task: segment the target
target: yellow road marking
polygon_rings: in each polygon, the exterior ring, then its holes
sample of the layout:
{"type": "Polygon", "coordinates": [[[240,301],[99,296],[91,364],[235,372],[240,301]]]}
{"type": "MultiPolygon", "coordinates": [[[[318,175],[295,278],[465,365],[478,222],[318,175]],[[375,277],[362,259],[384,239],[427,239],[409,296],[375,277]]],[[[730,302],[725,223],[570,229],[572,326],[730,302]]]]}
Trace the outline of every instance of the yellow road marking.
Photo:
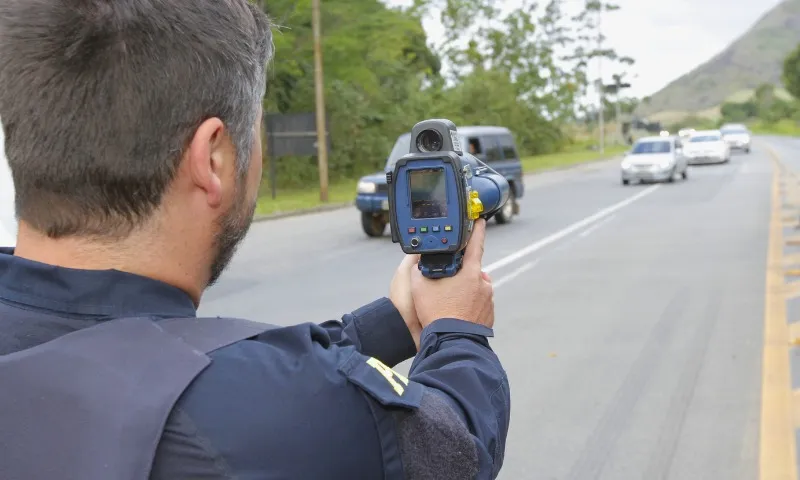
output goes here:
{"type": "Polygon", "coordinates": [[[796,297],[800,296],[800,282],[792,282],[785,285],[785,289],[784,290],[787,300],[796,297]]]}
{"type": "Polygon", "coordinates": [[[795,267],[800,266],[800,253],[796,253],[783,256],[783,264],[788,267],[795,267]]]}
{"type": "Polygon", "coordinates": [[[792,406],[793,414],[794,428],[800,428],[800,390],[794,390],[792,393],[792,406]]]}
{"type": "Polygon", "coordinates": [[[789,343],[794,346],[800,346],[800,322],[796,322],[789,324],[788,328],[789,334],[789,343]]]}
{"type": "Polygon", "coordinates": [[[764,345],[762,369],[762,391],[759,470],[759,480],[797,480],[797,475],[793,413],[793,398],[791,386],[788,339],[789,335],[786,314],[786,304],[783,262],[783,238],[779,192],[780,173],[783,169],[775,152],[768,148],[774,166],[772,184],[772,209],[769,228],[769,242],[767,256],[766,289],[764,327],[764,345]]]}

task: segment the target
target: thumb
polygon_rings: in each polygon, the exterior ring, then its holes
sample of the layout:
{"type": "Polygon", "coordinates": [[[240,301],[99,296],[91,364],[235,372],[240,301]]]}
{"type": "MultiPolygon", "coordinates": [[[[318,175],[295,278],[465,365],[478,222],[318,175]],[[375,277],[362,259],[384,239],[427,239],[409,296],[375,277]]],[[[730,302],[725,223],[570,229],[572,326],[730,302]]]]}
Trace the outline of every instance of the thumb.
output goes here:
{"type": "Polygon", "coordinates": [[[464,264],[474,264],[481,265],[484,249],[486,223],[485,219],[482,218],[475,221],[469,242],[465,250],[464,259],[464,264]]]}

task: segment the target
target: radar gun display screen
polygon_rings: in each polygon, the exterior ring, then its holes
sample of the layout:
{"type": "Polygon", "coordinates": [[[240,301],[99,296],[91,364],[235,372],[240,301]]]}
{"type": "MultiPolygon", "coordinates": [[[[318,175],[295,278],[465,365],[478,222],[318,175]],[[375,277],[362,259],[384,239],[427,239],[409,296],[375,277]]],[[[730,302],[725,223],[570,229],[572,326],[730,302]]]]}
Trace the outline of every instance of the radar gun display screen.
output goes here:
{"type": "Polygon", "coordinates": [[[447,217],[447,209],[446,178],[444,170],[440,168],[429,168],[425,169],[415,169],[409,171],[410,197],[411,200],[412,218],[419,219],[447,217]]]}

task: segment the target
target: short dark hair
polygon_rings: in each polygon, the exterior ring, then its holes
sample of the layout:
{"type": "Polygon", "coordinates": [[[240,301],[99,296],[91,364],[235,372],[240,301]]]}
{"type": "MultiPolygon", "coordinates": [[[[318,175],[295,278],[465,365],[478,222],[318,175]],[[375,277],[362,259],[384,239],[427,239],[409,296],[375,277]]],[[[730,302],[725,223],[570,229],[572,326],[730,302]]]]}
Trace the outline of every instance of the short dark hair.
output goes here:
{"type": "Polygon", "coordinates": [[[4,126],[6,151],[14,180],[17,217],[53,238],[75,235],[119,237],[127,235],[158,208],[187,145],[199,124],[210,117],[221,118],[237,150],[239,174],[248,168],[256,118],[266,86],[266,68],[273,55],[271,24],[265,13],[245,0],[3,0],[0,4],[0,120],[4,126]]]}

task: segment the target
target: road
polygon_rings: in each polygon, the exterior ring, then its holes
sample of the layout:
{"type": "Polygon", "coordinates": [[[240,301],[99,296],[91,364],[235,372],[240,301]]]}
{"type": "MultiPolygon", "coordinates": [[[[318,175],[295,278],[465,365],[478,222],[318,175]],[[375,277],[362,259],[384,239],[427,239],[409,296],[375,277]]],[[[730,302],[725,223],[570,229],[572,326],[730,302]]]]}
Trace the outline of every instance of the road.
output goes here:
{"type": "MultiPolygon", "coordinates": [[[[771,209],[772,169],[767,144],[791,167],[800,172],[800,139],[759,138],[751,155],[736,154],[728,165],[691,167],[688,180],[663,185],[622,187],[619,182],[617,161],[529,177],[521,215],[508,225],[489,225],[484,261],[495,282],[496,319],[494,346],[509,373],[512,399],[512,421],[502,479],[758,479],[765,313],[765,278],[771,209]]],[[[387,293],[389,280],[403,253],[388,237],[370,240],[361,233],[355,209],[344,210],[256,223],[224,278],[205,296],[200,314],[242,316],[281,325],[334,318],[387,293]]],[[[407,362],[397,369],[407,371],[407,362]]]]}

